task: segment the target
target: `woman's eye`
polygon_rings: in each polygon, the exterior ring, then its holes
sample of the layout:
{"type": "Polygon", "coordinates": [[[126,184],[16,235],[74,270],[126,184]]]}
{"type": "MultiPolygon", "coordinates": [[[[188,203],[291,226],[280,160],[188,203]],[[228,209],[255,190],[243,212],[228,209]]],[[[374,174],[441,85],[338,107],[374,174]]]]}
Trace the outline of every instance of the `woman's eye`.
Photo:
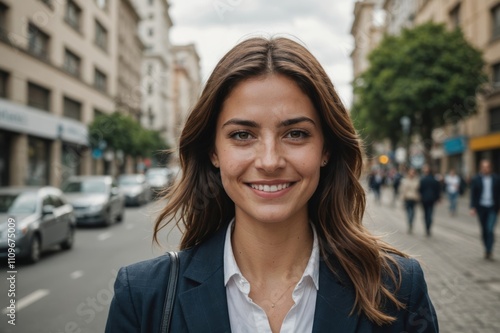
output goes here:
{"type": "Polygon", "coordinates": [[[251,138],[251,137],[250,133],[246,132],[237,132],[233,134],[232,133],[231,137],[237,140],[247,140],[251,138]]]}
{"type": "Polygon", "coordinates": [[[307,132],[299,130],[293,130],[289,132],[287,136],[293,139],[297,139],[304,138],[310,135],[307,132]]]}

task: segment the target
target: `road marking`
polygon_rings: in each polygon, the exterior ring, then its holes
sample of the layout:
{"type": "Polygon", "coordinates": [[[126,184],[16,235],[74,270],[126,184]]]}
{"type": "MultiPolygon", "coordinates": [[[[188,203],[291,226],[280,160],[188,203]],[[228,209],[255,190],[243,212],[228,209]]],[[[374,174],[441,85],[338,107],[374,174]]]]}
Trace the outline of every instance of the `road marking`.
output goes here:
{"type": "Polygon", "coordinates": [[[103,241],[111,237],[113,235],[109,232],[104,232],[106,233],[99,234],[97,238],[99,241],[103,241]]]}
{"type": "MultiPolygon", "coordinates": [[[[21,299],[16,302],[16,310],[18,311],[28,306],[46,296],[50,294],[50,291],[46,289],[40,289],[28,295],[21,299]]],[[[3,314],[7,314],[9,309],[5,308],[2,312],[3,314]]]]}
{"type": "Polygon", "coordinates": [[[71,278],[73,279],[77,279],[81,277],[82,275],[83,277],[83,271],[78,271],[80,270],[76,271],[70,274],[71,278]]]}

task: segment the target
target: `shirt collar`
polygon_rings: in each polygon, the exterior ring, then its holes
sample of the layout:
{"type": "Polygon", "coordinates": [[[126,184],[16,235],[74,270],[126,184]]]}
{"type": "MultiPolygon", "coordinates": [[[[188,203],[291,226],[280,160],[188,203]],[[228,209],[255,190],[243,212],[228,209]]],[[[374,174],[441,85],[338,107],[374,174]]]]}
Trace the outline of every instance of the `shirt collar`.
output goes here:
{"type": "MultiPolygon", "coordinates": [[[[236,262],[232,248],[231,238],[233,225],[234,225],[234,218],[229,224],[226,233],[224,249],[224,285],[226,286],[229,281],[233,276],[242,277],[243,276],[236,262]]],[[[311,227],[313,231],[313,246],[310,258],[302,276],[300,281],[304,280],[304,278],[309,277],[313,282],[317,290],[319,290],[319,246],[317,233],[313,224],[311,223],[311,227]]]]}

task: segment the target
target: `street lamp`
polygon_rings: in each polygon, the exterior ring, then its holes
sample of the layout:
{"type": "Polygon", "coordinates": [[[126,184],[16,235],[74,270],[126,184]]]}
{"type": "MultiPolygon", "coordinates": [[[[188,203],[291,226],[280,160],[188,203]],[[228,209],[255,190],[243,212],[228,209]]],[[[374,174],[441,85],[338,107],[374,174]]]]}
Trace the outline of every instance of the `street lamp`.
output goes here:
{"type": "Polygon", "coordinates": [[[400,122],[402,127],[403,133],[405,136],[406,161],[407,165],[409,164],[409,160],[410,156],[409,152],[410,140],[410,132],[411,120],[408,116],[404,116],[400,118],[400,122]]]}

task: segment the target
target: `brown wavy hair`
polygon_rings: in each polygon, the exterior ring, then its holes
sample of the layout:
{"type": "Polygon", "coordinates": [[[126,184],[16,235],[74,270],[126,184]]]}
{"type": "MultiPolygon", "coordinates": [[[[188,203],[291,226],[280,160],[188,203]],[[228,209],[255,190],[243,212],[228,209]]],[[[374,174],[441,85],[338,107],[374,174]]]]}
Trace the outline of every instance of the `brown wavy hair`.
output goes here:
{"type": "Polygon", "coordinates": [[[158,231],[173,220],[184,231],[181,243],[181,249],[191,248],[205,241],[221,228],[225,227],[234,216],[235,206],[223,189],[218,171],[211,163],[209,155],[214,150],[216,122],[224,101],[239,82],[255,77],[276,74],[283,75],[293,80],[308,95],[320,117],[325,146],[331,157],[328,164],[321,168],[319,184],[308,204],[309,217],[318,232],[321,255],[332,272],[336,274],[340,263],[355,291],[355,304],[351,312],[364,313],[368,319],[379,325],[390,323],[397,319],[383,312],[387,301],[391,301],[400,310],[404,305],[394,296],[394,288],[385,285],[383,276],[388,277],[397,290],[400,285],[400,269],[392,255],[407,256],[369,233],[361,223],[366,205],[365,193],[359,181],[362,169],[362,151],[359,139],[348,114],[325,71],[313,55],[299,43],[283,37],[268,39],[259,37],[249,39],[238,44],[220,60],[208,80],[200,97],[189,116],[180,137],[179,156],[182,174],[166,197],[169,201],[156,220],[153,240],[158,243],[158,231]]]}

